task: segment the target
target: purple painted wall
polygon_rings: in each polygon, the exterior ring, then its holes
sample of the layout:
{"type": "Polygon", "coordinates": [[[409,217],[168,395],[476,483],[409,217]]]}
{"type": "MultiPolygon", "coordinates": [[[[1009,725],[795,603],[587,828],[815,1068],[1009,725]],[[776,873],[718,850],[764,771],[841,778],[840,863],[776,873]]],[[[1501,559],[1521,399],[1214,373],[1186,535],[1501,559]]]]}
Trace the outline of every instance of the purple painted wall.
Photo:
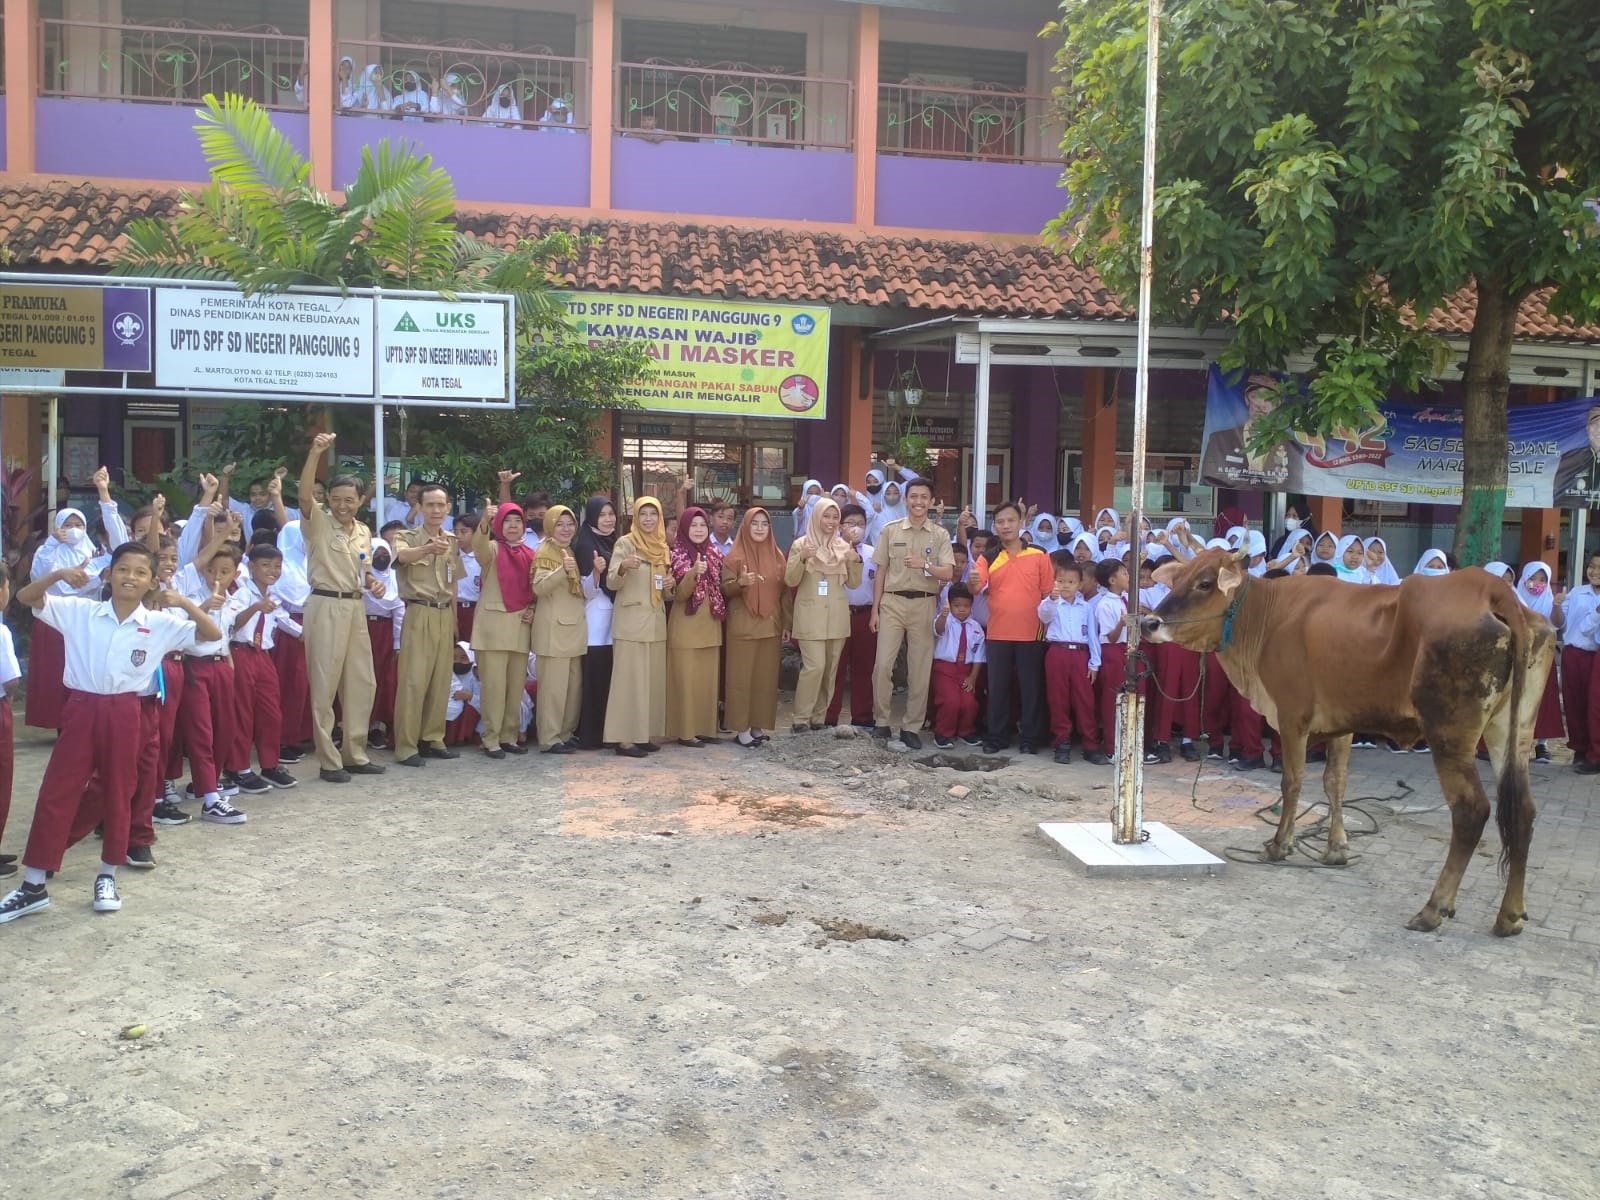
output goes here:
{"type": "Polygon", "coordinates": [[[7,147],[5,121],[6,108],[4,95],[0,95],[0,170],[6,169],[7,157],[7,147]]]}
{"type": "Polygon", "coordinates": [[[1003,369],[1010,373],[1009,388],[1013,397],[1012,425],[1013,491],[1046,511],[1053,511],[1061,494],[1058,447],[1060,403],[1054,378],[1049,370],[1035,367],[1016,366],[1003,369]]]}
{"type": "Polygon", "coordinates": [[[1062,209],[1065,197],[1056,185],[1061,173],[1060,165],[999,163],[892,155],[878,155],[876,224],[887,226],[1037,235],[1062,209]]]}
{"type": "Polygon", "coordinates": [[[854,155],[842,152],[676,141],[654,143],[620,136],[612,139],[613,207],[625,210],[813,221],[848,221],[852,217],[854,155]]]}
{"type": "MultiPolygon", "coordinates": [[[[201,182],[210,178],[194,128],[197,122],[192,106],[42,97],[37,99],[36,136],[38,172],[85,176],[201,182]]],[[[273,122],[303,155],[309,154],[308,121],[303,113],[273,112],[273,122]]]]}
{"type": "Polygon", "coordinates": [[[408,140],[433,157],[434,163],[452,176],[457,196],[465,201],[537,204],[570,207],[587,207],[590,136],[586,133],[563,133],[428,121],[402,121],[371,117],[335,116],[334,121],[335,186],[343,187],[355,178],[363,146],[385,140],[408,140]]]}

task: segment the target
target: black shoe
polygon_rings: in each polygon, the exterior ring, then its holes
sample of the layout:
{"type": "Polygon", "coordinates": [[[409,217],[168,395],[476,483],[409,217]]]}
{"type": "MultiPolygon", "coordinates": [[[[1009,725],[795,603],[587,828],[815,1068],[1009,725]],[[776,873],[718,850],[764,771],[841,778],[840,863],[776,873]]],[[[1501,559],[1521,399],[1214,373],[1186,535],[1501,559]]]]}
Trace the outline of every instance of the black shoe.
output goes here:
{"type": "Polygon", "coordinates": [[[164,798],[157,801],[154,807],[152,817],[154,824],[175,826],[189,823],[191,816],[174,803],[164,798]]]}
{"type": "Polygon", "coordinates": [[[14,875],[18,872],[19,868],[15,861],[0,864],[0,878],[8,877],[14,875]]]}
{"type": "Polygon", "coordinates": [[[872,726],[872,735],[874,739],[886,740],[890,738],[891,733],[887,726],[879,725],[872,726]]]}
{"type": "Polygon", "coordinates": [[[1385,744],[1390,753],[1397,754],[1407,753],[1408,749],[1391,739],[1386,739],[1385,744]]]}
{"type": "Polygon", "coordinates": [[[1002,752],[1006,748],[999,743],[991,741],[984,741],[981,746],[982,752],[987,755],[996,755],[1002,752]]]}
{"type": "Polygon", "coordinates": [[[568,747],[573,751],[577,751],[583,748],[578,737],[574,736],[566,740],[563,744],[568,747]]]}
{"type": "Polygon", "coordinates": [[[1274,760],[1271,766],[1272,773],[1281,775],[1283,772],[1282,760],[1274,760]]]}
{"type": "Polygon", "coordinates": [[[1024,755],[1031,755],[1037,753],[1038,749],[1032,741],[1028,740],[1024,740],[1019,743],[1019,754],[1024,755]]]}
{"type": "Polygon", "coordinates": [[[1155,742],[1147,751],[1144,757],[1144,764],[1164,764],[1173,762],[1170,744],[1166,742],[1155,742]]]}
{"type": "Polygon", "coordinates": [[[419,751],[422,758],[427,759],[452,760],[460,758],[459,752],[441,745],[433,745],[423,744],[419,751]]]}
{"type": "Polygon", "coordinates": [[[959,736],[959,740],[970,746],[983,746],[983,740],[981,736],[975,732],[959,736]]]}
{"type": "Polygon", "coordinates": [[[305,754],[296,746],[281,746],[279,750],[279,764],[296,764],[302,761],[305,754]]]}
{"type": "Polygon", "coordinates": [[[1222,761],[1226,759],[1226,753],[1220,744],[1213,742],[1211,747],[1207,754],[1207,759],[1222,761]]]}
{"type": "Polygon", "coordinates": [[[347,765],[345,769],[352,775],[380,775],[386,773],[386,768],[382,765],[370,762],[347,765]]]}
{"type": "Polygon", "coordinates": [[[944,749],[950,749],[954,747],[954,741],[947,737],[936,735],[934,741],[937,748],[944,749]]]}
{"type": "Polygon", "coordinates": [[[129,846],[127,853],[126,866],[142,869],[152,869],[156,867],[151,848],[147,846],[129,846]]]}
{"type": "Polygon", "coordinates": [[[648,752],[641,746],[636,744],[629,746],[618,746],[614,752],[619,756],[633,758],[645,758],[648,752]]]}
{"type": "Polygon", "coordinates": [[[412,768],[421,768],[427,765],[423,756],[420,754],[415,754],[403,759],[396,759],[396,765],[412,768]]]}
{"type": "Polygon", "coordinates": [[[1263,757],[1258,757],[1234,759],[1230,764],[1233,769],[1241,772],[1262,769],[1267,765],[1263,757]]]}
{"type": "Polygon", "coordinates": [[[239,772],[234,778],[239,791],[249,794],[262,794],[272,790],[271,785],[259,775],[252,771],[239,772]]]}
{"type": "Polygon", "coordinates": [[[319,771],[319,777],[323,783],[343,784],[351,781],[351,774],[343,768],[331,770],[324,768],[319,771]]]}
{"type": "Polygon", "coordinates": [[[289,789],[297,786],[298,781],[281,766],[261,771],[261,777],[269,783],[274,789],[289,789]]]}
{"type": "MultiPolygon", "coordinates": [[[[681,738],[677,740],[677,744],[683,747],[697,749],[703,747],[706,743],[698,738],[693,738],[685,739],[681,738]]],[[[802,726],[801,729],[806,728],[802,726]]]]}
{"type": "Polygon", "coordinates": [[[390,745],[386,735],[382,730],[370,729],[367,744],[369,749],[389,749],[390,745]]]}
{"type": "Polygon", "coordinates": [[[791,734],[802,734],[810,731],[810,727],[808,723],[798,722],[791,725],[791,734]]]}
{"type": "Polygon", "coordinates": [[[661,748],[659,744],[647,742],[639,746],[647,754],[652,754],[658,752],[661,748]]]}
{"type": "Polygon", "coordinates": [[[915,751],[922,749],[922,743],[920,737],[912,731],[902,729],[900,736],[900,741],[909,749],[915,751]]]}
{"type": "Polygon", "coordinates": [[[48,907],[50,902],[44,885],[29,885],[25,884],[0,899],[0,923],[10,922],[28,914],[48,907]]]}
{"type": "Polygon", "coordinates": [[[500,760],[506,758],[506,750],[500,745],[495,747],[484,747],[484,754],[491,759],[500,760]]]}
{"type": "Polygon", "coordinates": [[[1102,751],[1086,751],[1083,755],[1083,761],[1088,764],[1099,766],[1111,766],[1111,760],[1107,754],[1102,751]]]}
{"type": "Polygon", "coordinates": [[[1572,765],[1572,769],[1576,773],[1585,775],[1600,774],[1600,763],[1596,763],[1585,759],[1575,759],[1572,765]]]}
{"type": "Polygon", "coordinates": [[[1180,751],[1181,757],[1187,762],[1196,763],[1202,760],[1197,746],[1191,741],[1182,743],[1180,751]]]}
{"type": "Polygon", "coordinates": [[[569,744],[562,742],[553,745],[541,752],[545,754],[566,755],[574,753],[573,749],[569,744]]]}
{"type": "Polygon", "coordinates": [[[1072,758],[1071,748],[1069,743],[1062,743],[1055,748],[1054,755],[1054,762],[1061,765],[1071,764],[1072,758]]]}
{"type": "Polygon", "coordinates": [[[502,743],[500,748],[507,754],[520,756],[528,753],[527,747],[514,743],[502,743]]]}
{"type": "Polygon", "coordinates": [[[1552,761],[1548,750],[1544,742],[1539,742],[1536,746],[1533,762],[1539,765],[1550,765],[1552,761]]]}

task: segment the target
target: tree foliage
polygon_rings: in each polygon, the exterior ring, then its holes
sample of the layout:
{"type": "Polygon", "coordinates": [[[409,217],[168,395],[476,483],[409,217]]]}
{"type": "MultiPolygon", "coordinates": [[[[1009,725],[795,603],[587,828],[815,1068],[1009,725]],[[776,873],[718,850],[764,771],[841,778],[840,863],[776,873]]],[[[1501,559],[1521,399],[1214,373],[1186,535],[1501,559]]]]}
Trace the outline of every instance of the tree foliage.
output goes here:
{"type": "MultiPolygon", "coordinates": [[[[1587,202],[1600,193],[1600,6],[1579,0],[1168,0],[1163,14],[1154,260],[1157,319],[1232,330],[1224,366],[1276,369],[1309,352],[1314,365],[1306,387],[1292,390],[1260,438],[1276,440],[1292,428],[1320,432],[1370,425],[1376,404],[1394,389],[1417,392],[1446,367],[1449,349],[1420,329],[1449,296],[1472,287],[1479,315],[1466,362],[1466,497],[1456,550],[1472,562],[1497,545],[1504,498],[1506,375],[1518,307],[1533,293],[1550,288],[1550,310],[1590,321],[1600,315],[1600,240],[1587,202]]],[[[1051,230],[1125,299],[1137,295],[1146,0],[1073,0],[1051,32],[1063,40],[1058,55],[1069,203],[1051,230]]]]}

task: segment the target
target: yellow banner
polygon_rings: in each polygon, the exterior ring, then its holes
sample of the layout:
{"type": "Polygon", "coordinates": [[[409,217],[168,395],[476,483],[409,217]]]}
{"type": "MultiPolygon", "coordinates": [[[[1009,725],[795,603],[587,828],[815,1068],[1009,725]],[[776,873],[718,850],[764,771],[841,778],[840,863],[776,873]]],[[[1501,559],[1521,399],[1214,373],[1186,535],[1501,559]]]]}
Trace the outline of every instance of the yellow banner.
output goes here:
{"type": "Polygon", "coordinates": [[[724,301],[693,298],[621,295],[592,292],[563,293],[569,318],[591,343],[619,340],[642,343],[655,364],[654,378],[627,390],[627,395],[647,410],[752,417],[819,419],[825,418],[830,313],[827,308],[724,301]]]}
{"type": "Polygon", "coordinates": [[[103,365],[103,315],[102,292],[98,287],[7,286],[0,290],[0,366],[100,370],[103,365]]]}

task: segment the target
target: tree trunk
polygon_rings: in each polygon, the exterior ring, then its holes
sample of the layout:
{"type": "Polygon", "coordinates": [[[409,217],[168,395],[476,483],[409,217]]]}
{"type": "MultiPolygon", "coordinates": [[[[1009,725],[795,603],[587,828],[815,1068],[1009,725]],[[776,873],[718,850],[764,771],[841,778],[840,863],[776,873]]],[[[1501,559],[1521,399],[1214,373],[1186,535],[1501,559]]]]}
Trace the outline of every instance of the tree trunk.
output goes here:
{"type": "Polygon", "coordinates": [[[1463,495],[1453,548],[1460,565],[1479,565],[1500,558],[1507,485],[1509,368],[1520,297],[1510,294],[1505,277],[1496,274],[1477,280],[1477,308],[1465,366],[1465,394],[1463,412],[1463,495]]]}

